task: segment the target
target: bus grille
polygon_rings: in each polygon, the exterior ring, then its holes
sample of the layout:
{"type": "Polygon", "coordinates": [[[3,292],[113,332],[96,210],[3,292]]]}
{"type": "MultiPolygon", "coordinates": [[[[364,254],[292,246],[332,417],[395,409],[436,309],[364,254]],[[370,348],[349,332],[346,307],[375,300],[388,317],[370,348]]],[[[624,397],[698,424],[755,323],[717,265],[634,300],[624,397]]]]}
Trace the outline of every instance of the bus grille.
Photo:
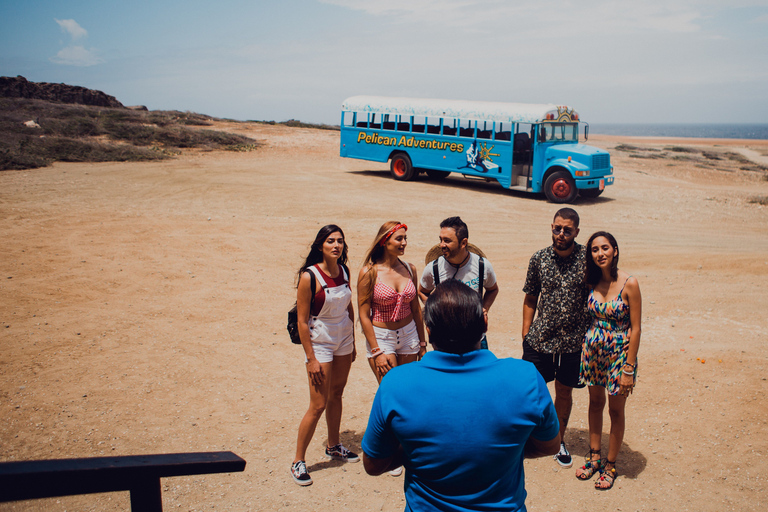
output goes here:
{"type": "Polygon", "coordinates": [[[593,155],[592,160],[592,168],[596,170],[599,169],[606,169],[610,168],[610,154],[600,154],[598,155],[593,155]]]}

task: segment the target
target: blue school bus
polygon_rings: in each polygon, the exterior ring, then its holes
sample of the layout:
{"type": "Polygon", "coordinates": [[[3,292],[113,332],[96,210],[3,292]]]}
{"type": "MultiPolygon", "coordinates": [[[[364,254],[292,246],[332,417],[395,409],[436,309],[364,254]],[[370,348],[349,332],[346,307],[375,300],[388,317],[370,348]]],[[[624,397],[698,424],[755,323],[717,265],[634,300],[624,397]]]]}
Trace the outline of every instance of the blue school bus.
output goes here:
{"type": "MultiPolygon", "coordinates": [[[[503,188],[543,194],[553,203],[570,203],[578,196],[596,198],[614,179],[610,156],[606,151],[579,143],[579,114],[569,107],[550,104],[528,104],[365,96],[353,96],[342,103],[340,138],[340,156],[379,162],[390,162],[390,173],[395,180],[411,180],[423,171],[433,180],[444,179],[452,173],[459,173],[465,177],[499,182],[503,188]]],[[[589,125],[585,125],[585,141],[589,125]]]]}

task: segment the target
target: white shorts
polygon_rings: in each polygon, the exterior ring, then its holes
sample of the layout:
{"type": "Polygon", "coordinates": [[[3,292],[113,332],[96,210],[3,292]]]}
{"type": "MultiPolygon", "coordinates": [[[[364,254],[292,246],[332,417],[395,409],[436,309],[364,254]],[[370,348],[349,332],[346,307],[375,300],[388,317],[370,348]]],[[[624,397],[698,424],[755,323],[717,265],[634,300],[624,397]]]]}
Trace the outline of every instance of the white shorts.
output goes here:
{"type": "MultiPolygon", "coordinates": [[[[385,354],[410,355],[418,353],[420,348],[418,334],[415,322],[413,320],[403,328],[392,330],[373,326],[374,332],[378,345],[385,354]]],[[[372,358],[370,345],[366,342],[367,357],[372,358]]]]}
{"type": "MultiPolygon", "coordinates": [[[[354,347],[354,326],[347,315],[344,320],[339,324],[326,324],[320,318],[314,317],[310,319],[310,333],[312,341],[312,346],[317,360],[321,363],[328,363],[333,361],[334,357],[345,356],[353,353],[354,347]]],[[[305,355],[305,362],[308,361],[305,355]]]]}

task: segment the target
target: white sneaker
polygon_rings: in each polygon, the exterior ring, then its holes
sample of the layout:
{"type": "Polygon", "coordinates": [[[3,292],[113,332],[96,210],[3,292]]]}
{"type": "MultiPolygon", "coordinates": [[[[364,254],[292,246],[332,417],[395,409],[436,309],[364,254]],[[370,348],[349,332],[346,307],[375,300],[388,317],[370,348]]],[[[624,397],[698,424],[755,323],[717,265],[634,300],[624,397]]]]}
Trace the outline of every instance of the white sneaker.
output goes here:
{"type": "Polygon", "coordinates": [[[398,477],[402,475],[403,471],[403,467],[401,466],[393,470],[389,471],[389,474],[394,477],[398,477]]]}
{"type": "Polygon", "coordinates": [[[554,456],[555,461],[561,466],[565,468],[570,468],[573,464],[572,458],[566,447],[564,443],[561,443],[559,453],[554,456]]]}

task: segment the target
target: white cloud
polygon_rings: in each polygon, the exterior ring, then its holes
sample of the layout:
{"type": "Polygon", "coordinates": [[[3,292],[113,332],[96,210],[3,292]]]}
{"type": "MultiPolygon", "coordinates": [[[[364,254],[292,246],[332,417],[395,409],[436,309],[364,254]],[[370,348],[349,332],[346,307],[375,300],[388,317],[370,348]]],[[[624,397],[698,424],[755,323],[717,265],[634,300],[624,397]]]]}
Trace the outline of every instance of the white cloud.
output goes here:
{"type": "Polygon", "coordinates": [[[82,46],[68,46],[59,51],[56,56],[49,59],[56,64],[86,67],[95,65],[103,62],[94,49],[87,49],[82,46]]]}
{"type": "Polygon", "coordinates": [[[63,32],[65,32],[69,34],[73,41],[82,38],[87,37],[87,31],[83,28],[73,19],[69,19],[63,20],[55,19],[56,23],[58,23],[61,28],[63,32]]]}

